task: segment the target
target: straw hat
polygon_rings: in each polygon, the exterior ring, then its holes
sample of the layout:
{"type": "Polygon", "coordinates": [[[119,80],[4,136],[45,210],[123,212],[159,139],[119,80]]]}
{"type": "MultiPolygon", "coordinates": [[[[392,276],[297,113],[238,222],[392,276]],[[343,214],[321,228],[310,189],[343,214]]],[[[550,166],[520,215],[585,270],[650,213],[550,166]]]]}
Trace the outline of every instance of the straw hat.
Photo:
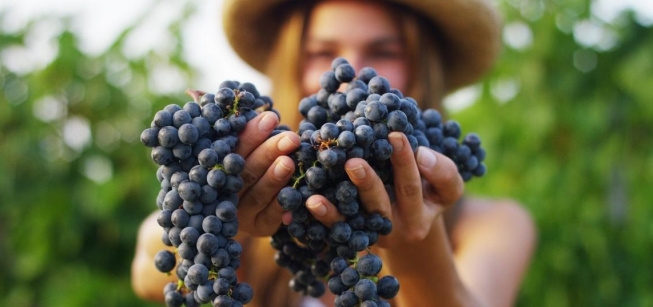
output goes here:
{"type": "MultiPolygon", "coordinates": [[[[385,0],[408,7],[428,18],[436,28],[429,32],[440,35],[444,51],[445,81],[448,91],[473,83],[483,75],[492,65],[500,50],[500,15],[488,0],[385,0]]],[[[257,70],[264,72],[269,55],[288,7],[297,4],[298,0],[225,0],[223,12],[223,24],[226,36],[233,49],[244,61],[257,70]]]]}

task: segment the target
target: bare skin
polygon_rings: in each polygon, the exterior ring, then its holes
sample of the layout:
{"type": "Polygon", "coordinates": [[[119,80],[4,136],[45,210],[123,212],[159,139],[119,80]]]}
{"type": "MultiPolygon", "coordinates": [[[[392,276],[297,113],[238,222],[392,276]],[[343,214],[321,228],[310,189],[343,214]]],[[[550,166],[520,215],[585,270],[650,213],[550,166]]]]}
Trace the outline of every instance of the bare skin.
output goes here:
{"type": "MultiPolygon", "coordinates": [[[[461,306],[500,307],[512,305],[535,245],[535,228],[529,215],[520,205],[508,200],[466,199],[456,222],[448,233],[445,228],[444,215],[464,194],[464,185],[455,165],[449,158],[423,146],[414,154],[403,134],[392,132],[388,138],[394,150],[391,160],[393,165],[396,201],[391,203],[380,179],[364,159],[349,159],[344,166],[351,181],[357,186],[364,207],[369,211],[379,212],[390,219],[394,226],[391,234],[381,238],[373,251],[383,259],[384,270],[400,279],[402,289],[394,301],[394,306],[461,306]]],[[[401,44],[398,30],[390,12],[372,2],[362,1],[327,1],[318,5],[312,12],[306,36],[303,86],[306,93],[316,92],[315,74],[328,70],[326,59],[342,56],[349,59],[355,67],[372,66],[401,91],[407,83],[406,55],[401,44]],[[364,13],[375,18],[354,18],[364,13]],[[359,29],[344,35],[338,35],[349,29],[359,29]],[[340,17],[338,23],[331,22],[336,15],[340,17]]],[[[278,123],[277,115],[266,111],[251,121],[241,135],[238,151],[247,161],[243,175],[245,186],[240,195],[239,218],[241,230],[251,237],[266,237],[272,235],[281,224],[290,222],[291,216],[283,211],[275,199],[277,194],[293,174],[295,165],[287,155],[300,145],[299,138],[295,133],[287,132],[265,139],[278,123]]],[[[162,248],[160,227],[156,223],[155,216],[151,215],[142,225],[132,269],[133,288],[140,297],[162,301],[162,286],[169,281],[153,268],[153,256],[162,248]]],[[[343,219],[332,204],[322,195],[315,195],[307,200],[307,206],[315,218],[328,225],[343,219]]],[[[333,296],[325,296],[322,301],[328,306],[333,304],[333,296]]],[[[242,263],[241,270],[247,270],[247,263],[242,263]]]]}

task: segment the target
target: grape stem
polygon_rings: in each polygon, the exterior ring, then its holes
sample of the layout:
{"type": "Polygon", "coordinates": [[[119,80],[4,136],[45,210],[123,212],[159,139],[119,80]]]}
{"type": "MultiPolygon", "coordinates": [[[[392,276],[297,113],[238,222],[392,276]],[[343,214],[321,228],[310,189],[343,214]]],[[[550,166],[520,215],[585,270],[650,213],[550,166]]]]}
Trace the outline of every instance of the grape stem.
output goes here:
{"type": "Polygon", "coordinates": [[[298,186],[301,180],[306,176],[303,166],[303,162],[300,162],[298,163],[300,175],[294,178],[294,182],[292,186],[292,187],[296,189],[298,186]]]}

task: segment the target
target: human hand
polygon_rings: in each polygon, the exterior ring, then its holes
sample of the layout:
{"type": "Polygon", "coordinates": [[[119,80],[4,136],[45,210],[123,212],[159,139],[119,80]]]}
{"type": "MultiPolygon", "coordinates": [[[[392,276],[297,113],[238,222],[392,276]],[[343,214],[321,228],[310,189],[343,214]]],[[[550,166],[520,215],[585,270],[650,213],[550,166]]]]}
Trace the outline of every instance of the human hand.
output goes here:
{"type": "Polygon", "coordinates": [[[277,194],[286,184],[294,172],[294,164],[291,158],[285,155],[290,153],[300,145],[300,138],[295,132],[286,131],[268,139],[269,135],[279,122],[278,116],[273,112],[267,111],[260,114],[249,122],[246,127],[239,135],[239,143],[236,150],[245,160],[245,167],[241,175],[245,184],[239,193],[239,203],[238,212],[239,226],[242,231],[254,236],[270,236],[280,227],[283,210],[276,201],[277,194]]]}
{"type": "MultiPolygon", "coordinates": [[[[353,184],[357,186],[359,195],[363,205],[368,212],[376,212],[391,220],[394,228],[389,235],[380,237],[377,246],[387,248],[409,243],[419,243],[428,235],[438,216],[448,207],[452,205],[462,196],[464,189],[464,183],[458,172],[456,165],[449,158],[426,147],[420,147],[415,155],[405,135],[397,132],[391,132],[388,139],[393,148],[393,153],[390,159],[393,166],[395,202],[391,203],[390,198],[381,180],[372,168],[365,160],[357,158],[348,160],[345,165],[346,170],[353,184]]],[[[338,211],[335,205],[331,203],[322,195],[313,195],[307,201],[307,207],[314,217],[329,227],[334,223],[346,219],[338,211]]],[[[287,213],[284,217],[284,222],[288,223],[291,218],[287,213]]]]}

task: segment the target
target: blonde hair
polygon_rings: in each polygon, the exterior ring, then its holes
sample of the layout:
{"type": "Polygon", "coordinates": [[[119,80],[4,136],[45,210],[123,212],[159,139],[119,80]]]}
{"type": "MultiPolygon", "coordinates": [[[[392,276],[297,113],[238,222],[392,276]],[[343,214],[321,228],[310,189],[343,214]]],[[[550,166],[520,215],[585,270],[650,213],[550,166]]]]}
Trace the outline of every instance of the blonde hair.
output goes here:
{"type": "Polygon", "coordinates": [[[298,5],[292,8],[286,21],[281,27],[275,44],[269,58],[265,73],[272,83],[272,89],[271,96],[274,102],[274,107],[278,110],[281,115],[281,122],[289,126],[294,129],[296,129],[301,119],[301,115],[298,111],[298,103],[304,97],[301,86],[302,70],[301,65],[304,61],[301,57],[302,52],[303,36],[305,26],[310,6],[296,4],[298,5]]]}
{"type": "Polygon", "coordinates": [[[407,49],[407,53],[409,69],[412,74],[409,75],[409,85],[408,92],[403,94],[416,99],[421,109],[433,108],[443,112],[442,103],[442,99],[446,92],[442,59],[439,47],[439,42],[432,38],[436,35],[426,30],[436,28],[428,25],[429,21],[421,17],[417,13],[401,7],[396,10],[402,12],[400,16],[400,25],[404,38],[407,49]]]}
{"type": "MultiPolygon", "coordinates": [[[[271,96],[275,103],[275,107],[282,116],[281,121],[295,130],[302,118],[297,109],[299,101],[304,97],[301,86],[303,55],[303,38],[310,11],[315,2],[308,4],[302,2],[291,8],[285,23],[281,27],[276,42],[270,54],[265,73],[270,79],[272,86],[271,96]]],[[[435,33],[431,33],[426,29],[433,29],[428,20],[417,13],[405,7],[393,4],[386,3],[394,12],[398,12],[398,21],[407,51],[407,61],[410,74],[408,78],[410,86],[404,95],[414,98],[422,109],[434,108],[443,113],[442,100],[446,91],[442,59],[438,41],[433,38],[435,33]]]]}

